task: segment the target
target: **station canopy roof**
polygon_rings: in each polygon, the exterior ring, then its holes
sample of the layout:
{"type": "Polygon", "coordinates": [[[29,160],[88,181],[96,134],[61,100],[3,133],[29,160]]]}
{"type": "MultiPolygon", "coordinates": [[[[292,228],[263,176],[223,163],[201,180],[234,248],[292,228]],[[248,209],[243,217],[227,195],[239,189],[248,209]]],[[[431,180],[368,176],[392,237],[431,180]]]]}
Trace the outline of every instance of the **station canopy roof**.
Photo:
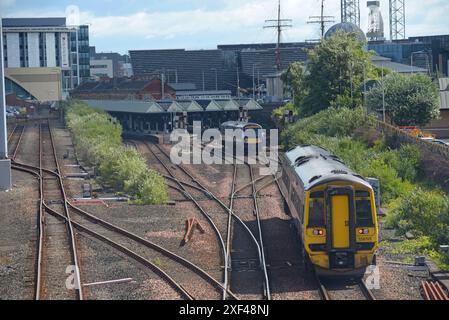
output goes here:
{"type": "Polygon", "coordinates": [[[230,111],[239,110],[239,104],[237,103],[233,100],[216,100],[217,104],[219,104],[222,108],[222,109],[226,111],[230,111]]]}
{"type": "Polygon", "coordinates": [[[249,110],[261,110],[263,109],[254,99],[231,99],[227,100],[188,100],[174,101],[170,100],[156,101],[117,100],[83,100],[85,103],[94,108],[109,112],[132,113],[157,114],[185,112],[206,112],[229,111],[239,110],[239,107],[243,107],[249,110]]]}

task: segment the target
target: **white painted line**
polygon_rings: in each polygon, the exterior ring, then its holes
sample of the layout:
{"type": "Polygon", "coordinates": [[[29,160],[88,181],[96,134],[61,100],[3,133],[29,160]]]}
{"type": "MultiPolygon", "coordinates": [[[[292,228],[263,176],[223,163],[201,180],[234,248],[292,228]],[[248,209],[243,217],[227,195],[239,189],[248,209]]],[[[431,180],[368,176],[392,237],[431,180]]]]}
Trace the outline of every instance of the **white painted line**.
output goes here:
{"type": "Polygon", "coordinates": [[[84,287],[100,285],[111,284],[124,283],[133,281],[133,279],[131,278],[125,278],[123,279],[113,280],[98,282],[91,283],[85,284],[83,284],[84,287]]]}

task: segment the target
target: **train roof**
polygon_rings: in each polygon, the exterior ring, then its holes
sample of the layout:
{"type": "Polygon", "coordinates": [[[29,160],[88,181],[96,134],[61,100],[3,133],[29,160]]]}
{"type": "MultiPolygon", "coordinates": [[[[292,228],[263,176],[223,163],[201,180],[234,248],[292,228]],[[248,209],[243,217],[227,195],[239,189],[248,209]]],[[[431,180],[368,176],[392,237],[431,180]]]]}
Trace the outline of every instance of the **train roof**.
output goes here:
{"type": "Polygon", "coordinates": [[[371,186],[365,179],[348,168],[339,158],[320,147],[309,145],[305,145],[303,146],[298,146],[285,153],[285,156],[289,161],[288,165],[294,168],[296,175],[300,178],[303,183],[305,190],[309,190],[314,187],[319,185],[333,181],[346,181],[363,185],[371,189],[371,186]]]}
{"type": "Polygon", "coordinates": [[[228,121],[221,124],[220,127],[226,126],[239,128],[243,128],[248,125],[254,126],[258,126],[261,127],[259,124],[255,123],[239,121],[228,121]]]}

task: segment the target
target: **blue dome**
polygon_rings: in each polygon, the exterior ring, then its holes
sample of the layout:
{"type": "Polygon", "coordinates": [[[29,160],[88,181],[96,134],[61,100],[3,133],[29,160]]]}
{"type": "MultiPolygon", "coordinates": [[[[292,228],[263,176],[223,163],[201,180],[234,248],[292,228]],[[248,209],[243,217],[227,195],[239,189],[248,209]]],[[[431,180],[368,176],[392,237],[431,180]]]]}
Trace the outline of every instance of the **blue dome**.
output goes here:
{"type": "Polygon", "coordinates": [[[344,23],[340,23],[333,26],[326,32],[324,37],[327,39],[334,35],[336,32],[341,31],[349,33],[356,33],[358,40],[363,42],[367,41],[364,33],[357,25],[347,22],[342,22],[344,23]]]}

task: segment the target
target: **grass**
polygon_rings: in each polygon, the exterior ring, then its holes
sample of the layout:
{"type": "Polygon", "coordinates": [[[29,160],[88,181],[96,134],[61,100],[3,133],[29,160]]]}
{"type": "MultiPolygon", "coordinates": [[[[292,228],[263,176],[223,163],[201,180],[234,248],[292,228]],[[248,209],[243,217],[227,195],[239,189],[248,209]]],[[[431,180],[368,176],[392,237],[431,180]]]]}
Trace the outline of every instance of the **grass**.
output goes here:
{"type": "Polygon", "coordinates": [[[409,263],[414,263],[414,256],[426,256],[433,260],[441,270],[449,271],[449,255],[441,253],[436,250],[432,241],[428,236],[422,236],[415,239],[401,241],[399,242],[382,241],[381,244],[382,249],[387,253],[400,256],[402,257],[402,262],[409,263]]]}

